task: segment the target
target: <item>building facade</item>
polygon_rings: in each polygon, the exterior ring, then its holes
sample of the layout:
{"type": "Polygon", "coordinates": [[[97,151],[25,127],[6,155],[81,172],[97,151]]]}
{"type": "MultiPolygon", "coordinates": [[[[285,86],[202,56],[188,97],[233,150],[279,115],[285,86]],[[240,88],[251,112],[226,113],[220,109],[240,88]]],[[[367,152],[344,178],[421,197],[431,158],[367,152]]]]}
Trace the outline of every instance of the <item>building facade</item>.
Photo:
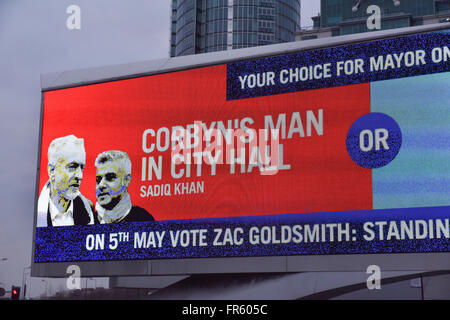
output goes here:
{"type": "Polygon", "coordinates": [[[300,29],[300,0],[172,0],[171,57],[177,56],[242,48],[285,42],[295,41],[295,32],[300,29]]]}
{"type": "Polygon", "coordinates": [[[312,18],[313,22],[312,28],[302,30],[296,33],[296,40],[304,40],[334,36],[344,35],[372,31],[367,26],[367,19],[374,13],[368,12],[368,7],[372,5],[377,5],[381,10],[381,30],[444,22],[450,17],[450,0],[321,0],[321,13],[317,16],[312,18]]]}

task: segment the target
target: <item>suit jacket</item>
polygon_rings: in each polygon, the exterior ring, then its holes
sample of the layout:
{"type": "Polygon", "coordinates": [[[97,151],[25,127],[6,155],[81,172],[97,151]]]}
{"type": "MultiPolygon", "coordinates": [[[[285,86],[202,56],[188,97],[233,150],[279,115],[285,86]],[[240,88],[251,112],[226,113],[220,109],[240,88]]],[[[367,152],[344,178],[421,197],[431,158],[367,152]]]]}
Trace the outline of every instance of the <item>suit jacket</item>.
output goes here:
{"type": "MultiPolygon", "coordinates": [[[[73,213],[74,225],[88,225],[91,221],[91,219],[88,211],[82,199],[79,196],[73,200],[73,213]]],[[[48,209],[47,214],[47,226],[49,227],[53,227],[51,218],[50,209],[48,209]]],[[[96,223],[95,220],[95,214],[94,217],[94,223],[96,223]]],[[[91,206],[91,210],[93,209],[91,206]]]]}

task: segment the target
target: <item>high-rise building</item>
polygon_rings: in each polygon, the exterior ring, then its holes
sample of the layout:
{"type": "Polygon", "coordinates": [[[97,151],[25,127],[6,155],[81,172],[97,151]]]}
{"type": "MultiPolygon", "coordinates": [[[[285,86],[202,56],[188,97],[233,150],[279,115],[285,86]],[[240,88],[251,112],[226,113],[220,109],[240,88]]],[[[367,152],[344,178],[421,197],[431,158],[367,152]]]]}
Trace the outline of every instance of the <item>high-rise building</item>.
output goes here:
{"type": "Polygon", "coordinates": [[[177,56],[234,49],[286,42],[295,41],[295,33],[300,27],[300,0],[172,0],[172,11],[171,56],[177,56]]]}
{"type": "Polygon", "coordinates": [[[368,6],[375,5],[380,8],[381,20],[381,30],[405,27],[442,22],[447,20],[450,16],[450,0],[321,0],[321,11],[319,15],[312,18],[313,22],[312,28],[302,30],[296,33],[296,40],[304,40],[373,31],[378,29],[369,29],[367,26],[367,19],[373,14],[372,11],[368,11],[368,6]]]}

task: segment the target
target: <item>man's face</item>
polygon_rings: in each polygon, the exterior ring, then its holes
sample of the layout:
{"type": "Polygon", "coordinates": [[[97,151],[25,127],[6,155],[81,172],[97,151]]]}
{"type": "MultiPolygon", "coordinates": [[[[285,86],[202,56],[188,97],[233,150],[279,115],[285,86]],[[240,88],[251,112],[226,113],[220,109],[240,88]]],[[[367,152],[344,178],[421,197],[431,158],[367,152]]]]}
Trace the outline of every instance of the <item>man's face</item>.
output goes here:
{"type": "Polygon", "coordinates": [[[103,207],[110,210],[120,201],[127,192],[127,188],[130,182],[131,176],[126,174],[125,171],[117,162],[113,161],[97,165],[96,178],[96,195],[98,203],[103,207]]]}
{"type": "Polygon", "coordinates": [[[85,162],[83,157],[75,156],[70,156],[66,158],[59,158],[54,166],[49,165],[49,175],[51,183],[51,187],[53,192],[57,192],[58,195],[63,197],[68,200],[72,200],[76,198],[79,194],[80,187],[83,176],[83,171],[85,166],[85,162]]]}

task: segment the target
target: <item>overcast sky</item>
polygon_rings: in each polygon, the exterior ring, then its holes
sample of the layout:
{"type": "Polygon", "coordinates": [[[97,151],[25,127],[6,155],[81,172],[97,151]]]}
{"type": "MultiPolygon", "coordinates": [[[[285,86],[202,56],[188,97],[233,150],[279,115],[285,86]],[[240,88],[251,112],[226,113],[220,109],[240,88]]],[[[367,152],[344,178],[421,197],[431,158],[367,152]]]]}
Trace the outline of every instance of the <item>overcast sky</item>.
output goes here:
{"type": "MultiPolygon", "coordinates": [[[[0,285],[9,290],[12,285],[21,285],[24,268],[30,265],[32,244],[36,165],[37,160],[40,106],[40,74],[52,72],[164,58],[169,57],[170,0],[18,0],[0,0],[0,102],[1,106],[0,127],[0,135],[2,150],[0,160],[1,173],[0,178],[0,202],[3,206],[0,212],[0,260],[7,257],[7,261],[0,261],[0,285]],[[81,30],[70,30],[66,28],[67,7],[74,4],[81,8],[81,30]]],[[[319,0],[302,0],[302,26],[312,26],[311,17],[319,12],[319,0]]],[[[31,279],[27,276],[28,296],[37,296],[45,291],[45,283],[40,279],[31,279]]],[[[64,287],[64,280],[48,281],[47,289],[49,294],[64,287]]],[[[107,282],[99,278],[97,285],[107,282]]],[[[93,280],[87,286],[94,286],[93,280]]]]}

